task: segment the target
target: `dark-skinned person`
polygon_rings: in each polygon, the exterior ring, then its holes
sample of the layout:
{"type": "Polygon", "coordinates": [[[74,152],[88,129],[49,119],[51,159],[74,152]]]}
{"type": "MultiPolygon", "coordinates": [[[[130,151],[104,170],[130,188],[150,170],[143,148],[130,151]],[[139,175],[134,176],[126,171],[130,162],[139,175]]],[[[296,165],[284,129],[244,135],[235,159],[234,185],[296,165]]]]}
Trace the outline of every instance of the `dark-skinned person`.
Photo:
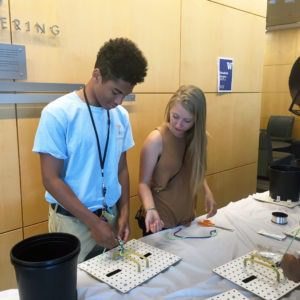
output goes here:
{"type": "Polygon", "coordinates": [[[132,92],[136,84],[143,82],[147,72],[147,62],[143,54],[134,42],[126,38],[115,38],[106,42],[99,50],[91,77],[83,88],[63,96],[50,103],[43,109],[34,142],[33,151],[40,155],[41,170],[43,183],[46,190],[45,199],[50,204],[48,228],[50,232],[63,232],[72,234],[78,237],[81,243],[81,249],[78,259],[78,263],[103,252],[105,248],[109,249],[117,246],[119,240],[126,242],[129,236],[129,177],[127,164],[126,153],[134,144],[128,112],[121,106],[124,97],[132,92]]]}

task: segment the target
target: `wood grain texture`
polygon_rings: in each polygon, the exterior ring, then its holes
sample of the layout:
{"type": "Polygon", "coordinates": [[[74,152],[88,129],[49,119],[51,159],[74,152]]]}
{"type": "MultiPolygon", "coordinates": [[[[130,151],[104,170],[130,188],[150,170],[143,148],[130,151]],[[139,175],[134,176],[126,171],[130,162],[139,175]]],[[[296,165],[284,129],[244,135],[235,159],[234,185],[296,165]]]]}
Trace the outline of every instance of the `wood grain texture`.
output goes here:
{"type": "Polygon", "coordinates": [[[44,222],[38,223],[30,226],[24,227],[24,239],[35,235],[43,234],[48,233],[48,221],[46,221],[44,222]]]}
{"type": "Polygon", "coordinates": [[[181,84],[192,83],[201,87],[206,92],[217,92],[217,61],[218,57],[228,57],[233,58],[233,92],[260,92],[262,83],[264,41],[265,37],[265,18],[208,1],[188,0],[190,1],[183,1],[182,7],[181,60],[181,84]],[[253,48],[253,43],[260,46],[253,48]]]}
{"type": "Polygon", "coordinates": [[[23,217],[24,226],[26,226],[48,220],[48,205],[44,197],[45,191],[42,182],[40,166],[40,159],[38,154],[32,152],[33,143],[41,112],[43,105],[39,104],[34,105],[32,104],[17,105],[17,117],[19,146],[20,160],[21,188],[22,193],[23,217]]]}
{"type": "Polygon", "coordinates": [[[177,87],[179,80],[180,39],[180,0],[154,0],[150,1],[144,0],[126,0],[122,1],[100,0],[92,0],[83,9],[82,3],[69,0],[61,1],[46,0],[39,2],[32,0],[26,1],[26,5],[22,5],[18,0],[11,0],[10,3],[12,19],[21,19],[23,28],[26,21],[31,23],[31,31],[19,30],[12,30],[13,43],[26,45],[28,81],[41,82],[85,83],[91,75],[99,48],[110,38],[125,37],[132,39],[143,52],[149,62],[149,70],[145,83],[137,86],[135,91],[142,92],[171,92],[177,87]],[[34,24],[38,21],[46,26],[47,30],[44,34],[37,34],[34,24]],[[48,27],[54,24],[60,25],[60,33],[55,37],[49,32],[48,27]]]}
{"type": "Polygon", "coordinates": [[[0,165],[0,233],[18,228],[22,226],[21,203],[20,181],[19,170],[18,144],[16,123],[15,106],[13,105],[4,105],[3,103],[0,107],[0,150],[1,154],[0,165]]]}
{"type": "Polygon", "coordinates": [[[12,231],[6,233],[0,234],[0,254],[1,252],[0,259],[0,290],[3,290],[17,287],[16,281],[16,277],[15,273],[14,268],[10,261],[10,252],[12,247],[16,244],[23,239],[22,231],[23,230],[20,229],[12,231]]]}

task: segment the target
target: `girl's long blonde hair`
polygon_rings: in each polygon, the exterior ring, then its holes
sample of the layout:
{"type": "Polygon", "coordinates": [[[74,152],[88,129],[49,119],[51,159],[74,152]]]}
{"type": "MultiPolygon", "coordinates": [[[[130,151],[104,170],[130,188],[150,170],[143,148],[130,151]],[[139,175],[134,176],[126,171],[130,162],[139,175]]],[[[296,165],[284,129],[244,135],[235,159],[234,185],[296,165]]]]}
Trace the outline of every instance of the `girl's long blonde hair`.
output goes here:
{"type": "Polygon", "coordinates": [[[198,87],[191,85],[186,85],[179,88],[171,98],[168,103],[165,110],[165,120],[170,123],[170,110],[176,103],[180,103],[185,109],[193,115],[194,119],[194,125],[187,133],[187,145],[185,161],[189,161],[191,165],[191,169],[190,186],[192,191],[192,195],[196,197],[198,192],[202,186],[205,175],[207,154],[206,118],[206,101],[204,93],[198,87]]]}

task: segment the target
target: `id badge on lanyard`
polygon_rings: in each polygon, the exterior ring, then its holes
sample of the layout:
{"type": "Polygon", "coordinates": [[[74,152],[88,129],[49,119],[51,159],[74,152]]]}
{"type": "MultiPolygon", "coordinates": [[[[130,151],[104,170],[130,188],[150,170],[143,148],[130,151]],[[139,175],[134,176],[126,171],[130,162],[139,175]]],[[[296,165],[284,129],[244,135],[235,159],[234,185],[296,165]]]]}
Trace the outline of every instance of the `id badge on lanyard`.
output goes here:
{"type": "Polygon", "coordinates": [[[86,93],[85,87],[84,86],[83,90],[85,101],[87,105],[90,117],[93,127],[97,143],[97,148],[98,152],[101,171],[102,182],[102,186],[103,208],[102,216],[109,222],[107,223],[112,223],[115,218],[115,216],[111,209],[107,207],[106,201],[105,201],[107,190],[107,189],[104,183],[104,169],[106,157],[107,152],[108,148],[110,133],[110,114],[108,109],[107,112],[107,131],[106,140],[105,144],[103,158],[102,156],[100,143],[98,134],[93,116],[88,99],[86,93]]]}
{"type": "Polygon", "coordinates": [[[112,212],[110,208],[106,208],[108,209],[102,210],[102,217],[104,217],[107,222],[111,225],[113,225],[115,221],[115,216],[113,212],[112,212]]]}
{"type": "Polygon", "coordinates": [[[102,172],[102,189],[103,203],[102,216],[108,223],[112,225],[114,223],[115,219],[115,215],[112,209],[113,208],[108,207],[105,200],[107,189],[105,186],[104,181],[104,175],[102,172]]]}

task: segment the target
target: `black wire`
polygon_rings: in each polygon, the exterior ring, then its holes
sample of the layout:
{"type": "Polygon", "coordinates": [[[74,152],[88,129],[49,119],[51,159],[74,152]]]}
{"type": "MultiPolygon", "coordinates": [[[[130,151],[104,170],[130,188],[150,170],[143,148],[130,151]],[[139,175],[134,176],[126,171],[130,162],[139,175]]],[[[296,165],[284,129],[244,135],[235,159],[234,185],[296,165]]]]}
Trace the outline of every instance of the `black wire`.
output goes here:
{"type": "Polygon", "coordinates": [[[182,236],[178,235],[178,231],[179,232],[183,229],[182,227],[180,228],[173,233],[174,236],[178,238],[185,239],[203,239],[210,238],[216,235],[216,231],[215,229],[210,231],[209,235],[205,236],[182,236]]]}

